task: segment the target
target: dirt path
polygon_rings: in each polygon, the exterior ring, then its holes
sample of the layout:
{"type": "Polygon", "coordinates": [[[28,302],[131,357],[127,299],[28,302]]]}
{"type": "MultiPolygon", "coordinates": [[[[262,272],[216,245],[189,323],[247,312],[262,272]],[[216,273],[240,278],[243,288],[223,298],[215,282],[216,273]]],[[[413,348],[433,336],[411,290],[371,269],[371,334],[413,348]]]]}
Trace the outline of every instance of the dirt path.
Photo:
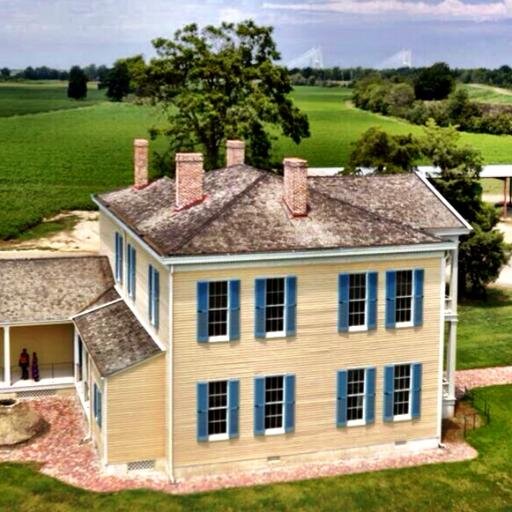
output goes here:
{"type": "Polygon", "coordinates": [[[45,221],[46,222],[56,222],[78,219],[71,228],[51,234],[45,237],[32,239],[23,241],[16,241],[0,242],[0,258],[7,258],[18,257],[23,258],[30,257],[51,256],[63,253],[84,254],[96,254],[99,250],[99,225],[98,220],[99,216],[98,212],[82,211],[72,211],[68,212],[63,212],[45,221]]]}

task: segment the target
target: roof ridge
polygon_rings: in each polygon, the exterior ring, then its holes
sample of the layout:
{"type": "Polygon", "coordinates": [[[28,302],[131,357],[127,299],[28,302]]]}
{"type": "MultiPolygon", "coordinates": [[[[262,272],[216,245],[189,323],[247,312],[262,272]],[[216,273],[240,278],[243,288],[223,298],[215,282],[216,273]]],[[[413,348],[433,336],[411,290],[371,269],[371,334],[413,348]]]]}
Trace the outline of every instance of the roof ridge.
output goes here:
{"type": "Polygon", "coordinates": [[[178,250],[182,248],[187,244],[208,226],[216,220],[233,206],[239,198],[245,195],[264,179],[267,177],[267,172],[258,169],[254,169],[261,174],[251,183],[229,201],[213,215],[209,217],[194,230],[189,233],[175,249],[178,250]]]}
{"type": "Polygon", "coordinates": [[[378,220],[379,222],[390,223],[394,224],[399,227],[406,227],[417,233],[421,233],[422,235],[426,235],[436,240],[440,240],[439,238],[430,234],[423,230],[414,227],[407,223],[400,222],[395,220],[396,219],[382,217],[382,216],[359,205],[353,204],[343,199],[337,198],[332,196],[325,192],[314,189],[315,193],[317,193],[332,200],[337,201],[344,204],[364,212],[368,215],[378,220]]]}

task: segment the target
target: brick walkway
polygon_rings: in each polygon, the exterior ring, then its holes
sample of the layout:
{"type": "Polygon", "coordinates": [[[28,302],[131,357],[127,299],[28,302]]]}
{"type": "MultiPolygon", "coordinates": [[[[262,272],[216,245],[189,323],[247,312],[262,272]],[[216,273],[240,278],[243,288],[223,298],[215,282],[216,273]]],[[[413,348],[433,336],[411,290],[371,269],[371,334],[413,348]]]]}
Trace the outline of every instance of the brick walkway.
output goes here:
{"type": "Polygon", "coordinates": [[[472,388],[506,384],[512,384],[512,366],[508,366],[504,367],[495,367],[456,371],[456,391],[458,398],[463,394],[465,389],[472,389],[472,388]]]}
{"type": "Polygon", "coordinates": [[[476,450],[464,443],[447,443],[445,448],[428,450],[417,453],[398,453],[361,457],[321,464],[308,464],[280,467],[276,465],[266,471],[243,472],[195,478],[173,484],[161,475],[153,474],[146,476],[116,476],[106,475],[102,472],[96,451],[90,442],[83,442],[85,435],[83,418],[78,401],[73,398],[49,397],[31,401],[34,408],[42,414],[51,427],[47,433],[29,442],[14,448],[0,450],[0,461],[35,462],[40,463],[42,472],[71,484],[90,490],[103,492],[137,488],[145,488],[173,493],[191,493],[231,487],[247,486],[320,477],[415,466],[425,464],[467,460],[477,456],[476,450]]]}

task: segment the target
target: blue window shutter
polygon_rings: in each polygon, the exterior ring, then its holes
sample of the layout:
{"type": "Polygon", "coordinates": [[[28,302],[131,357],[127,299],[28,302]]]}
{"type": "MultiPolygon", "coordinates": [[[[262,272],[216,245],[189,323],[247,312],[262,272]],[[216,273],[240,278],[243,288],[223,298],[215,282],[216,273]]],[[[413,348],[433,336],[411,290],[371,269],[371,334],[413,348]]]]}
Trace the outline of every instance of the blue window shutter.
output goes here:
{"type": "Polygon", "coordinates": [[[230,280],[229,283],[229,337],[230,341],[238,340],[240,337],[240,280],[230,280]]]}
{"type": "Polygon", "coordinates": [[[337,398],[336,403],[336,423],[337,427],[345,427],[347,423],[347,370],[341,370],[337,372],[336,394],[337,398]]]}
{"type": "Polygon", "coordinates": [[[98,388],[97,407],[97,422],[99,427],[101,428],[102,424],[102,394],[100,390],[98,388]]]}
{"type": "Polygon", "coordinates": [[[375,392],[376,370],[375,368],[367,368],[365,372],[365,377],[366,381],[365,386],[365,398],[366,402],[365,407],[365,420],[366,424],[374,423],[375,419],[375,392]]]}
{"type": "Polygon", "coordinates": [[[286,278],[286,336],[294,336],[296,333],[296,312],[297,278],[294,276],[290,276],[286,278]]]}
{"type": "Polygon", "coordinates": [[[256,279],[255,282],[255,338],[264,338],[266,333],[265,325],[265,321],[266,313],[265,315],[266,297],[266,279],[256,279]]]}
{"type": "Polygon", "coordinates": [[[338,279],[338,332],[347,332],[349,329],[349,274],[343,273],[345,274],[339,274],[338,279]]]}
{"type": "Polygon", "coordinates": [[[396,322],[396,271],[387,271],[386,274],[386,328],[391,329],[395,328],[396,322]]]}
{"type": "Polygon", "coordinates": [[[121,254],[120,251],[120,235],[116,231],[115,236],[115,275],[116,281],[120,281],[121,268],[120,261],[121,254]]]}
{"type": "Polygon", "coordinates": [[[97,388],[96,383],[93,383],[93,412],[95,419],[97,416],[97,388]]]}
{"type": "Polygon", "coordinates": [[[123,236],[119,234],[119,282],[123,282],[123,275],[124,271],[123,264],[124,252],[123,236]]]}
{"type": "Polygon", "coordinates": [[[132,245],[132,296],[135,300],[136,294],[136,251],[134,247],[132,245]]]}
{"type": "Polygon", "coordinates": [[[394,365],[386,365],[384,368],[384,393],[383,414],[383,418],[385,422],[389,422],[393,421],[393,403],[394,399],[393,395],[394,387],[394,365]]]}
{"type": "Polygon", "coordinates": [[[234,379],[228,381],[229,391],[229,436],[231,438],[239,436],[239,381],[234,379]]]}
{"type": "Polygon", "coordinates": [[[291,374],[285,375],[285,432],[293,432],[295,428],[295,375],[291,374]]]}
{"type": "Polygon", "coordinates": [[[377,328],[377,304],[378,282],[378,272],[369,272],[368,275],[368,317],[367,324],[369,330],[373,330],[377,328]]]}
{"type": "Polygon", "coordinates": [[[423,321],[423,305],[424,283],[424,269],[415,269],[414,272],[414,325],[417,326],[422,325],[423,321]]]}
{"type": "Polygon", "coordinates": [[[264,435],[265,431],[265,377],[256,377],[254,381],[254,435],[258,436],[260,435],[264,435]]]}
{"type": "Polygon", "coordinates": [[[412,366],[412,392],[413,390],[412,399],[412,412],[411,416],[414,418],[419,418],[421,414],[421,398],[422,376],[422,363],[414,363],[412,366]]]}
{"type": "Polygon", "coordinates": [[[152,315],[153,315],[152,311],[154,299],[153,278],[153,268],[151,264],[148,267],[148,286],[149,294],[148,307],[148,315],[150,319],[151,323],[152,321],[152,315]]]}
{"type": "Polygon", "coordinates": [[[208,291],[209,287],[208,282],[201,281],[197,283],[197,342],[204,343],[208,342],[208,291]]]}
{"type": "Polygon", "coordinates": [[[159,300],[160,292],[159,273],[158,271],[154,269],[154,299],[155,303],[154,308],[154,323],[155,327],[158,327],[159,323],[159,300]]]}
{"type": "Polygon", "coordinates": [[[208,441],[208,382],[198,382],[197,385],[197,441],[208,441]]]}
{"type": "Polygon", "coordinates": [[[128,244],[126,248],[127,271],[126,285],[127,287],[128,294],[131,294],[131,269],[132,265],[131,252],[131,246],[128,244]]]}

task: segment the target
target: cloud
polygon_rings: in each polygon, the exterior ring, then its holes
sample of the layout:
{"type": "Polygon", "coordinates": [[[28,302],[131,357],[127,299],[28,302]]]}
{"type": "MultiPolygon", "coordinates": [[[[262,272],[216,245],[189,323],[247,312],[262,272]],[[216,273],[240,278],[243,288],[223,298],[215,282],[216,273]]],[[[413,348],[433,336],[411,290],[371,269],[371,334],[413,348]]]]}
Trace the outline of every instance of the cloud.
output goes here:
{"type": "Polygon", "coordinates": [[[390,14],[421,18],[458,19],[480,21],[504,19],[512,18],[512,0],[493,1],[485,3],[466,3],[460,0],[445,0],[435,3],[428,3],[424,1],[382,0],[328,0],[315,3],[311,2],[280,3],[270,2],[264,2],[263,8],[273,10],[326,13],[334,13],[376,16],[386,14],[390,14]]]}

